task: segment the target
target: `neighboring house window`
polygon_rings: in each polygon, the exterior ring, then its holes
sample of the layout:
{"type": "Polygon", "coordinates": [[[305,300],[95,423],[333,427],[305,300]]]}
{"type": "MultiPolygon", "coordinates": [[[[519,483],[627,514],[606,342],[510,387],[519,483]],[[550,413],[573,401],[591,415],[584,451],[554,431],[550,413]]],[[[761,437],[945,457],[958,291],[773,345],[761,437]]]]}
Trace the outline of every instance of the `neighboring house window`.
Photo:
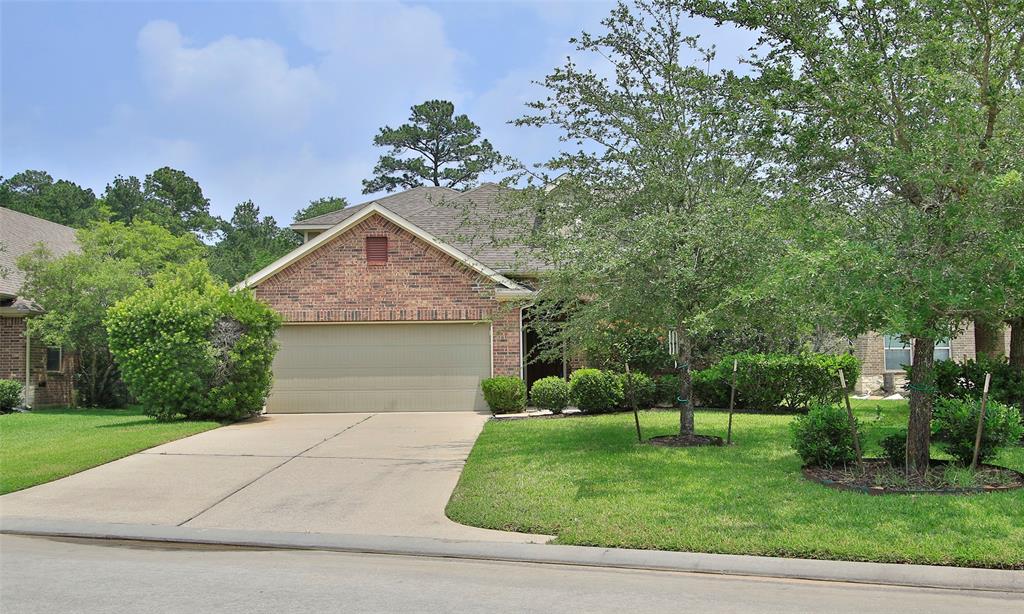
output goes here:
{"type": "Polygon", "coordinates": [[[912,361],[911,356],[911,349],[909,341],[904,342],[899,335],[884,335],[884,359],[886,371],[898,371],[903,370],[904,365],[910,365],[912,361]]]}
{"type": "Polygon", "coordinates": [[[366,241],[365,246],[367,262],[370,264],[383,264],[387,263],[388,257],[388,237],[366,237],[366,241]]]}
{"type": "Polygon", "coordinates": [[[59,347],[47,347],[46,352],[46,370],[49,372],[60,372],[62,369],[62,349],[59,347]]]}
{"type": "Polygon", "coordinates": [[[951,348],[950,339],[941,339],[936,341],[934,352],[934,361],[943,361],[951,359],[951,348]]]}

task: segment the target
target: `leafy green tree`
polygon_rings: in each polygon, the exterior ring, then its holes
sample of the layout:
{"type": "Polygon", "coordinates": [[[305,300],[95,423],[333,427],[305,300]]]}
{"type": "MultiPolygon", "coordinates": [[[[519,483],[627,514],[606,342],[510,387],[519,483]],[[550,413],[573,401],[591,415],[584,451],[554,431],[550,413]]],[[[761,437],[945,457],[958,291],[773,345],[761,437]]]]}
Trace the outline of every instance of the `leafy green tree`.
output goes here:
{"type": "Polygon", "coordinates": [[[454,115],[454,103],[441,100],[430,100],[412,107],[409,122],[394,129],[385,125],[373,139],[376,146],[389,148],[389,152],[381,156],[373,171],[373,179],[363,180],[363,194],[383,191],[389,192],[428,184],[463,190],[473,187],[480,175],[493,169],[501,162],[502,157],[486,139],[480,140],[480,128],[465,115],[454,115]]]}
{"type": "Polygon", "coordinates": [[[146,199],[142,189],[142,184],[138,178],[133,176],[125,177],[118,174],[111,183],[107,185],[102,199],[110,213],[111,221],[118,221],[131,224],[144,215],[146,208],[146,199]]]}
{"type": "Polygon", "coordinates": [[[579,144],[546,162],[547,171],[561,174],[557,182],[510,193],[499,227],[516,229],[518,237],[529,237],[533,256],[551,265],[551,272],[544,275],[532,314],[551,349],[602,341],[608,326],[672,332],[674,357],[679,366],[680,436],[694,434],[691,365],[696,339],[717,327],[745,316],[742,307],[753,286],[781,247],[772,230],[773,212],[758,177],[763,171],[759,159],[749,153],[747,135],[752,131],[730,91],[736,81],[729,73],[709,73],[704,67],[712,54],[701,49],[696,38],[682,35],[683,12],[673,6],[640,4],[636,13],[621,3],[602,23],[605,31],[576,38],[577,50],[610,62],[610,79],[569,61],[542,81],[550,95],[530,105],[535,112],[517,121],[518,126],[552,126],[560,130],[562,142],[579,144]],[[682,57],[694,57],[693,64],[682,63],[682,57]]]}
{"type": "Polygon", "coordinates": [[[221,240],[210,249],[209,262],[211,272],[232,284],[242,280],[245,276],[259,270],[296,247],[300,242],[297,234],[289,229],[280,229],[272,216],[264,216],[261,220],[259,208],[251,201],[246,201],[237,205],[230,222],[223,222],[221,226],[221,240]]]}
{"type": "Polygon", "coordinates": [[[163,166],[147,176],[143,184],[144,204],[141,218],[166,228],[176,235],[192,232],[201,236],[211,233],[216,229],[217,221],[210,213],[210,204],[198,183],[182,171],[163,166]]]}
{"type": "Polygon", "coordinates": [[[794,284],[810,278],[819,290],[816,300],[833,304],[837,327],[851,334],[870,329],[907,336],[914,344],[907,451],[911,471],[922,473],[928,469],[932,411],[933,351],[936,340],[954,336],[969,319],[998,320],[1008,316],[1013,274],[1021,269],[1023,198],[1019,198],[1024,164],[1024,134],[1021,130],[1024,4],[1018,0],[994,3],[981,0],[903,0],[898,2],[827,0],[687,0],[682,4],[698,15],[760,32],[763,52],[749,56],[760,109],[766,110],[765,133],[774,150],[779,192],[804,208],[793,247],[800,263],[789,271],[794,284]]]}
{"type": "Polygon", "coordinates": [[[119,300],[148,285],[150,278],[156,273],[203,257],[204,248],[193,235],[175,236],[158,226],[144,221],[131,225],[102,222],[76,232],[81,250],[56,259],[42,247],[19,258],[18,265],[27,275],[21,294],[44,308],[44,313],[29,320],[30,328],[47,343],[79,352],[81,358],[77,377],[81,394],[80,401],[86,405],[111,406],[123,402],[117,367],[110,354],[103,320],[109,307],[119,300]]]}
{"type": "Polygon", "coordinates": [[[34,170],[27,170],[0,181],[0,206],[72,227],[80,228],[93,221],[106,219],[107,215],[92,191],[65,180],[54,181],[51,175],[44,171],[34,170]]]}
{"type": "Polygon", "coordinates": [[[294,222],[298,222],[343,209],[347,207],[348,203],[346,199],[342,197],[322,197],[315,200],[312,200],[308,206],[296,212],[293,219],[294,222]]]}

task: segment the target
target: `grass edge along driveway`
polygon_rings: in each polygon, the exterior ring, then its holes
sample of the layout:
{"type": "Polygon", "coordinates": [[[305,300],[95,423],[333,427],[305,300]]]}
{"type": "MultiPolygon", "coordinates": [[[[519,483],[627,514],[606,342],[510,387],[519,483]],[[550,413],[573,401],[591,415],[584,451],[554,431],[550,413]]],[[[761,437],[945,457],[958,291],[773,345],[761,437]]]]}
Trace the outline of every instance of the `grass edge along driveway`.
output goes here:
{"type": "MultiPolygon", "coordinates": [[[[451,520],[478,527],[556,535],[559,544],[826,559],[1024,569],[1024,490],[973,495],[898,495],[876,496],[832,490],[802,478],[799,458],[790,446],[789,416],[736,414],[733,447],[672,449],[637,444],[631,413],[579,418],[488,422],[470,456],[446,510],[451,520]]],[[[907,403],[863,401],[855,403],[867,456],[878,456],[880,438],[906,426],[907,403]]],[[[645,437],[677,432],[678,413],[654,410],[640,414],[645,437]]],[[[716,412],[697,412],[697,431],[725,437],[727,414],[716,412]]],[[[1024,446],[1005,450],[992,462],[1024,471],[1024,446]]],[[[937,445],[932,456],[944,457],[937,445]]]]}
{"type": "Polygon", "coordinates": [[[218,427],[220,423],[209,421],[181,421],[161,422],[142,414],[140,409],[86,409],[63,408],[35,410],[31,412],[0,415],[0,494],[5,494],[61,478],[129,455],[158,445],[218,427]]]}

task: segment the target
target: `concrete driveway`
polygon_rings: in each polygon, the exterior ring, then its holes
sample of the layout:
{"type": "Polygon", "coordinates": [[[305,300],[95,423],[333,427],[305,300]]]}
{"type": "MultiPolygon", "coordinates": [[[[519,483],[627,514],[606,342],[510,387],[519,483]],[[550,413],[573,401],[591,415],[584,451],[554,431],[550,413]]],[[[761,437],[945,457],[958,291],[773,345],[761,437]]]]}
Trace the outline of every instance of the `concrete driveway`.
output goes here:
{"type": "Polygon", "coordinates": [[[444,514],[445,506],[486,416],[463,412],[442,413],[320,414],[273,415],[216,429],[151,449],[66,478],[0,497],[0,516],[101,522],[321,533],[405,536],[516,542],[545,542],[549,537],[472,528],[452,522],[444,514]]]}

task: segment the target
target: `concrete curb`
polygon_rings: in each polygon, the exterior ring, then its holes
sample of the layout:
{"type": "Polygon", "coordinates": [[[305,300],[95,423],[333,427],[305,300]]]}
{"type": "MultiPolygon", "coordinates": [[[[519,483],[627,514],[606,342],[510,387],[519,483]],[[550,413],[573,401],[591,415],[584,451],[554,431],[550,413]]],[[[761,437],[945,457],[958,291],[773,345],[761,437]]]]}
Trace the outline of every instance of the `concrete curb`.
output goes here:
{"type": "Polygon", "coordinates": [[[1024,593],[1024,571],[780,558],[553,545],[463,541],[415,537],[272,532],[221,529],[204,529],[168,526],[78,522],[12,517],[5,517],[0,525],[0,532],[5,534],[102,539],[280,549],[296,549],[567,565],[684,572],[948,589],[1024,593]]]}

